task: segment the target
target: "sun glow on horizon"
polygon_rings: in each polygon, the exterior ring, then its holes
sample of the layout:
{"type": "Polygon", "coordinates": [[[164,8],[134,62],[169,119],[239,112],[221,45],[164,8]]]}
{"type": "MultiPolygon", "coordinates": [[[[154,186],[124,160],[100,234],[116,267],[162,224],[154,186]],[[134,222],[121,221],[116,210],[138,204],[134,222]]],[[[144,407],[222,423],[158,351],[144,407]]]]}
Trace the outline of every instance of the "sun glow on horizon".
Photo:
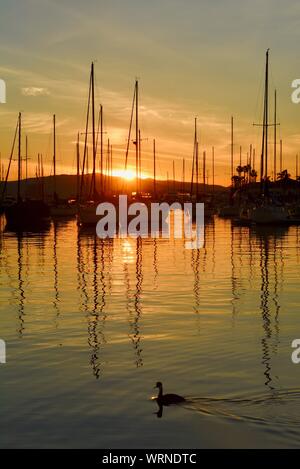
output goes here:
{"type": "MultiPolygon", "coordinates": [[[[136,172],[132,169],[115,169],[112,171],[112,175],[116,177],[120,177],[126,180],[131,181],[135,179],[136,177],[136,172]]],[[[148,176],[144,173],[142,173],[140,177],[142,178],[140,179],[146,179],[150,176],[148,176]]]]}

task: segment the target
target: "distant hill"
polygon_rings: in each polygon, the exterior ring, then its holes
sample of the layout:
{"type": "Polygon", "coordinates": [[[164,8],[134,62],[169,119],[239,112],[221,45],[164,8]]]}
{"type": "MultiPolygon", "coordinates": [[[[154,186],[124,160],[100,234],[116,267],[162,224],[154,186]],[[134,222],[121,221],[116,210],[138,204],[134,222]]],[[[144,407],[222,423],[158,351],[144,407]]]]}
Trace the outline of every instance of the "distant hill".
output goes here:
{"type": "MultiPolygon", "coordinates": [[[[54,188],[53,175],[38,179],[32,178],[21,181],[21,192],[24,197],[40,198],[44,189],[45,198],[51,200],[54,188]]],[[[77,188],[77,179],[76,175],[65,175],[63,174],[56,177],[56,191],[59,197],[66,199],[76,198],[77,188]]],[[[183,187],[182,181],[175,181],[156,180],[156,190],[158,194],[162,194],[178,192],[190,192],[190,182],[186,182],[183,187]]],[[[130,193],[135,191],[135,180],[129,181],[119,177],[112,177],[112,188],[115,193],[130,193]]],[[[153,179],[148,178],[141,181],[141,190],[144,192],[153,192],[153,179]]],[[[7,195],[15,196],[17,193],[17,181],[9,181],[7,185],[7,195]]],[[[84,192],[88,193],[91,182],[92,174],[85,176],[84,187],[84,192]]],[[[214,188],[215,193],[219,195],[222,193],[227,192],[228,188],[218,185],[214,188]]],[[[99,191],[100,185],[100,175],[96,174],[96,186],[99,191]]],[[[213,185],[206,185],[205,189],[207,193],[211,193],[213,189],[213,185]]],[[[203,184],[198,184],[198,191],[203,192],[203,184]]],[[[4,182],[0,182],[1,192],[2,192],[4,182]]],[[[105,185],[106,180],[105,176],[103,176],[105,185]]]]}

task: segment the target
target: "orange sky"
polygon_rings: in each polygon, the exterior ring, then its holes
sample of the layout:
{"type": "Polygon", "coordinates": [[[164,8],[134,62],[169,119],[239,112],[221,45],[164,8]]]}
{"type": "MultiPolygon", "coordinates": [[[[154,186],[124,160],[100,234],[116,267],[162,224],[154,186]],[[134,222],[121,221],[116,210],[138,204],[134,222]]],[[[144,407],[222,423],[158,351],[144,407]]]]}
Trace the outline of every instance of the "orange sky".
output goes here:
{"type": "MultiPolygon", "coordinates": [[[[7,104],[0,104],[0,149],[3,161],[6,166],[18,112],[23,112],[23,130],[29,140],[29,171],[34,175],[38,152],[43,154],[46,175],[52,172],[52,113],[57,115],[57,134],[58,172],[75,171],[75,145],[77,131],[84,132],[90,61],[95,60],[96,86],[96,105],[104,104],[105,140],[109,137],[113,147],[114,168],[118,171],[123,169],[134,81],[137,76],[140,82],[140,121],[143,140],[142,147],[143,174],[152,176],[152,140],[156,137],[158,178],[172,177],[172,163],[174,158],[177,179],[181,179],[182,158],[186,159],[186,175],[190,177],[193,146],[194,117],[198,116],[200,153],[206,150],[208,177],[211,181],[211,146],[215,145],[216,183],[229,185],[230,175],[230,117],[234,115],[235,167],[239,161],[239,148],[241,144],[244,163],[251,143],[259,156],[261,142],[260,129],[251,124],[261,121],[265,49],[270,46],[270,114],[272,119],[273,109],[273,93],[276,85],[278,96],[278,139],[283,138],[284,164],[295,175],[295,154],[300,152],[300,136],[298,126],[300,107],[291,102],[291,83],[300,73],[296,58],[299,37],[300,7],[296,1],[264,0],[263,5],[258,0],[239,2],[235,0],[213,3],[206,0],[167,0],[147,2],[113,0],[109,2],[89,0],[88,5],[78,1],[30,0],[23,2],[13,0],[1,5],[0,32],[0,77],[7,82],[7,104]]],[[[134,157],[132,148],[128,165],[133,169],[134,157]]],[[[270,129],[270,155],[273,151],[273,135],[270,129]]],[[[14,164],[11,177],[15,177],[16,169],[14,164]]]]}

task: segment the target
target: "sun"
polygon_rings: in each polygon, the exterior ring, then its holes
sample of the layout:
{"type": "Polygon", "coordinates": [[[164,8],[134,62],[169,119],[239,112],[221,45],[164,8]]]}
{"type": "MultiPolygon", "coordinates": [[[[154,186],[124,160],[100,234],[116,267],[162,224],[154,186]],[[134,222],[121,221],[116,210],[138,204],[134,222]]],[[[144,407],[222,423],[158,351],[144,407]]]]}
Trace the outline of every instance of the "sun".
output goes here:
{"type": "MultiPolygon", "coordinates": [[[[122,170],[120,169],[116,169],[112,171],[112,175],[118,177],[120,177],[128,181],[133,180],[136,178],[136,174],[134,170],[130,169],[124,169],[122,170]]],[[[143,179],[146,177],[143,173],[141,176],[142,180],[143,179]]]]}
{"type": "Polygon", "coordinates": [[[135,177],[135,173],[133,170],[127,169],[125,170],[124,168],[123,170],[119,169],[116,169],[112,171],[112,175],[118,177],[120,177],[127,180],[133,180],[135,177]]]}

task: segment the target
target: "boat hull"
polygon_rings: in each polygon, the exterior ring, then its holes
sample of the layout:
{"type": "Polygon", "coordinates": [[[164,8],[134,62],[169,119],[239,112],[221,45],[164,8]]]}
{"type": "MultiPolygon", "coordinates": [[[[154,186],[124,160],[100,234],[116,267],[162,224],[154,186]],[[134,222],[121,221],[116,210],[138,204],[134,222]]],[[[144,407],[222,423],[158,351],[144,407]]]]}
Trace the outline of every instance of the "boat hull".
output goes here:
{"type": "Polygon", "coordinates": [[[289,223],[289,214],[286,208],[279,206],[280,207],[269,205],[264,206],[251,208],[248,213],[249,218],[253,223],[260,224],[272,224],[289,223]]]}
{"type": "MultiPolygon", "coordinates": [[[[78,208],[77,217],[77,222],[79,226],[88,227],[93,227],[96,229],[97,224],[101,219],[104,215],[96,215],[97,204],[91,204],[89,205],[83,205],[78,208]]],[[[160,214],[158,222],[154,221],[152,225],[152,216],[151,209],[149,205],[145,204],[148,209],[147,222],[147,233],[151,232],[152,228],[155,231],[159,231],[167,229],[166,225],[168,217],[168,213],[162,212],[160,214]]],[[[136,218],[138,214],[131,215],[127,214],[127,227],[125,221],[125,227],[120,219],[119,212],[119,206],[117,203],[115,206],[116,214],[116,218],[117,230],[121,229],[126,231],[130,230],[130,222],[136,218]]]]}
{"type": "Polygon", "coordinates": [[[228,205],[228,206],[221,207],[218,212],[219,217],[226,218],[236,217],[240,215],[239,214],[240,208],[237,206],[231,205],[233,206],[228,205]]]}
{"type": "Polygon", "coordinates": [[[90,226],[96,226],[100,218],[100,216],[96,214],[96,205],[93,205],[89,206],[80,206],[78,210],[77,216],[77,220],[79,225],[90,226]]]}
{"type": "Polygon", "coordinates": [[[51,206],[50,209],[51,217],[57,218],[61,218],[74,217],[77,213],[77,207],[75,206],[62,205],[58,205],[56,206],[51,206]]]}
{"type": "Polygon", "coordinates": [[[49,206],[42,201],[36,200],[27,200],[18,202],[5,209],[5,214],[7,225],[12,228],[23,229],[29,229],[37,226],[46,224],[50,222],[50,211],[49,206]]]}

